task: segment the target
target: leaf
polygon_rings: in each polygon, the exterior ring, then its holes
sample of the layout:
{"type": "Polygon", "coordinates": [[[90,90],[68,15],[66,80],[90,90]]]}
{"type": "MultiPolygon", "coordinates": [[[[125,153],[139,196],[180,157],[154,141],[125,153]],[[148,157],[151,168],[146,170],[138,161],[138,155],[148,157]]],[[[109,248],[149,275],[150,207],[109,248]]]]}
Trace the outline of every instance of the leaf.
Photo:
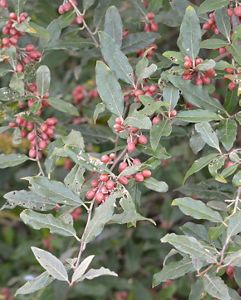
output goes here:
{"type": "Polygon", "coordinates": [[[168,191],[168,185],[163,181],[159,181],[153,178],[147,178],[149,179],[145,179],[145,181],[143,183],[145,187],[149,189],[160,193],[164,193],[168,191]]]}
{"type": "Polygon", "coordinates": [[[234,236],[241,232],[241,211],[239,211],[237,212],[229,218],[229,221],[227,231],[227,238],[230,239],[230,237],[234,236]]]}
{"type": "Polygon", "coordinates": [[[26,282],[25,284],[16,291],[15,296],[20,295],[24,295],[34,293],[39,290],[46,287],[54,280],[47,272],[43,272],[43,273],[31,280],[26,282]]]}
{"type": "Polygon", "coordinates": [[[79,193],[83,184],[85,180],[84,176],[85,169],[82,167],[78,165],[75,165],[68,174],[65,178],[64,181],[65,185],[74,192],[77,193],[79,193]]]}
{"type": "Polygon", "coordinates": [[[28,208],[41,211],[47,211],[52,209],[56,206],[56,202],[55,202],[50,199],[41,196],[31,191],[20,190],[18,191],[13,191],[6,194],[4,196],[8,203],[8,205],[5,204],[4,207],[8,208],[14,208],[17,206],[28,208]]]}
{"type": "Polygon", "coordinates": [[[165,136],[165,137],[170,135],[172,131],[171,121],[167,119],[162,121],[161,121],[156,125],[152,126],[150,132],[150,140],[151,146],[153,150],[156,150],[158,146],[161,139],[161,137],[165,136]]]}
{"type": "Polygon", "coordinates": [[[0,154],[0,169],[3,169],[16,166],[21,164],[25,162],[30,159],[25,155],[21,154],[0,154]]]}
{"type": "Polygon", "coordinates": [[[111,222],[120,224],[124,224],[129,223],[136,227],[136,221],[149,221],[155,225],[155,223],[152,219],[146,218],[138,213],[136,210],[136,208],[132,198],[130,197],[132,196],[127,196],[129,197],[123,198],[120,201],[120,205],[124,211],[119,214],[114,214],[111,220],[111,222]]]}
{"type": "Polygon", "coordinates": [[[210,69],[214,69],[216,64],[216,62],[212,59],[208,59],[210,60],[206,60],[202,63],[197,66],[197,69],[201,71],[205,71],[210,69]]]}
{"type": "Polygon", "coordinates": [[[208,220],[212,222],[221,222],[223,221],[221,215],[207,206],[201,201],[192,199],[192,198],[185,197],[183,198],[179,198],[174,200],[172,203],[173,206],[178,206],[184,214],[191,216],[195,219],[201,219],[208,220]]]}
{"type": "Polygon", "coordinates": [[[185,13],[180,29],[180,34],[179,39],[183,50],[185,55],[188,55],[193,61],[197,56],[198,54],[200,49],[201,33],[201,29],[198,16],[197,15],[194,8],[192,6],[188,6],[185,13]]]}
{"type": "Polygon", "coordinates": [[[84,10],[88,10],[95,2],[95,0],[83,0],[83,6],[84,10]]]}
{"type": "Polygon", "coordinates": [[[201,299],[201,298],[203,295],[204,290],[203,289],[203,283],[201,279],[199,279],[195,282],[196,283],[192,285],[190,294],[189,296],[189,300],[194,300],[201,299]]]}
{"type": "Polygon", "coordinates": [[[115,43],[113,39],[106,33],[104,32],[100,32],[99,35],[101,47],[101,51],[104,58],[107,63],[118,79],[121,79],[127,83],[134,85],[134,77],[133,70],[127,58],[115,43]]]}
{"type": "Polygon", "coordinates": [[[199,6],[198,11],[199,14],[204,14],[210,11],[211,11],[227,6],[229,4],[229,0],[215,0],[209,1],[211,0],[206,0],[199,6]]]}
{"type": "Polygon", "coordinates": [[[210,39],[209,39],[201,41],[200,46],[200,48],[205,49],[217,49],[221,47],[225,47],[229,45],[230,44],[226,41],[221,39],[212,38],[210,39]]]}
{"type": "Polygon", "coordinates": [[[152,74],[156,72],[157,68],[157,65],[153,64],[151,64],[151,65],[145,68],[144,69],[139,75],[138,78],[138,82],[142,81],[144,79],[149,78],[152,74]]]}
{"type": "Polygon", "coordinates": [[[207,155],[203,157],[202,157],[194,162],[191,167],[187,172],[184,178],[184,182],[192,175],[196,173],[205,167],[213,160],[218,156],[218,153],[212,153],[207,155]]]}
{"type": "Polygon", "coordinates": [[[113,276],[118,277],[118,274],[114,272],[109,270],[109,269],[102,267],[98,269],[91,269],[86,273],[84,274],[83,279],[86,279],[91,280],[98,277],[103,276],[113,276]]]}
{"type": "Polygon", "coordinates": [[[239,100],[237,88],[233,89],[232,91],[228,89],[227,90],[225,98],[224,107],[227,111],[229,113],[233,113],[237,107],[239,100]]]}
{"type": "Polygon", "coordinates": [[[227,255],[224,260],[224,264],[227,266],[232,265],[230,266],[241,267],[241,250],[239,250],[237,251],[227,255]]]}
{"type": "Polygon", "coordinates": [[[123,53],[127,54],[132,53],[138,51],[136,50],[144,49],[150,45],[156,40],[159,35],[157,33],[149,32],[140,32],[138,33],[133,33],[129,34],[126,38],[124,38],[122,43],[122,47],[121,49],[123,53]]]}
{"type": "Polygon", "coordinates": [[[226,8],[221,8],[223,9],[217,9],[215,12],[215,18],[216,24],[218,28],[219,31],[225,36],[228,41],[230,41],[231,26],[230,22],[230,18],[227,13],[226,8]]]}
{"type": "Polygon", "coordinates": [[[218,130],[218,135],[219,139],[226,150],[229,151],[233,146],[236,139],[237,133],[237,124],[235,120],[231,119],[225,119],[219,123],[218,130]]]}
{"type": "Polygon", "coordinates": [[[204,288],[207,293],[213,297],[214,297],[221,300],[231,300],[230,296],[229,295],[228,288],[222,279],[219,277],[208,274],[205,274],[203,278],[204,288]]]}
{"type": "Polygon", "coordinates": [[[152,128],[152,124],[150,118],[145,115],[140,111],[134,110],[136,111],[131,112],[125,120],[124,124],[126,125],[133,126],[140,129],[145,129],[147,130],[152,128]]]}
{"type": "Polygon", "coordinates": [[[37,90],[41,97],[42,98],[45,94],[49,92],[51,76],[49,68],[45,65],[43,65],[39,67],[36,72],[36,78],[37,90]]]}
{"type": "Polygon", "coordinates": [[[180,97],[179,90],[175,87],[171,85],[167,85],[163,90],[163,101],[168,103],[169,105],[168,107],[169,111],[172,111],[176,106],[180,97]]]}
{"type": "Polygon", "coordinates": [[[183,95],[187,101],[191,103],[195,106],[215,112],[223,112],[224,110],[222,106],[218,100],[209,96],[207,89],[193,85],[190,81],[184,80],[179,76],[175,76],[171,75],[172,76],[168,76],[168,78],[173,85],[179,89],[180,89],[183,95]]]}
{"type": "Polygon", "coordinates": [[[63,143],[67,146],[74,147],[78,149],[80,151],[84,151],[85,146],[83,137],[81,132],[80,131],[72,130],[71,131],[68,135],[69,136],[62,137],[63,143]]]}
{"type": "Polygon", "coordinates": [[[98,103],[95,108],[95,109],[93,116],[93,120],[95,125],[97,120],[99,116],[99,115],[105,111],[105,107],[106,108],[104,103],[98,103]]]}
{"type": "Polygon", "coordinates": [[[79,116],[79,112],[77,108],[72,104],[68,102],[55,98],[51,97],[49,97],[47,101],[51,106],[57,110],[65,113],[71,115],[75,116],[79,116]]]}
{"type": "Polygon", "coordinates": [[[173,233],[165,235],[161,240],[164,243],[169,243],[174,246],[177,250],[189,255],[193,258],[197,258],[203,261],[203,260],[209,263],[215,263],[216,259],[210,251],[210,250],[204,248],[201,243],[194,238],[183,235],[177,235],[173,233]]]}
{"type": "Polygon", "coordinates": [[[121,47],[122,43],[122,30],[123,26],[122,22],[121,17],[118,10],[115,6],[112,6],[107,9],[105,17],[104,31],[112,38],[119,47],[121,47]]]}
{"type": "Polygon", "coordinates": [[[233,178],[232,182],[234,186],[238,186],[237,187],[241,186],[241,171],[238,171],[233,178]]]}
{"type": "Polygon", "coordinates": [[[24,95],[24,74],[20,73],[21,74],[17,73],[14,73],[11,79],[9,86],[12,90],[18,92],[16,93],[20,93],[18,94],[22,96],[24,95]]]}
{"type": "Polygon", "coordinates": [[[221,120],[221,116],[211,111],[207,110],[198,109],[194,109],[194,110],[181,111],[177,114],[176,118],[179,120],[184,121],[190,123],[196,123],[204,121],[208,122],[211,121],[217,120],[221,120]]]}
{"type": "Polygon", "coordinates": [[[235,61],[240,65],[241,63],[241,58],[240,45],[233,44],[229,46],[227,46],[228,53],[229,51],[232,55],[235,61]]]}
{"type": "Polygon", "coordinates": [[[108,200],[106,201],[101,205],[97,208],[95,209],[95,213],[93,217],[86,228],[86,229],[82,237],[82,241],[85,243],[89,243],[90,242],[101,233],[104,228],[104,227],[112,218],[114,212],[114,208],[116,199],[119,195],[115,193],[108,197],[108,200]]]}
{"type": "Polygon", "coordinates": [[[31,190],[41,196],[48,197],[46,198],[51,198],[52,201],[56,201],[57,203],[62,204],[73,206],[78,206],[83,204],[82,200],[80,200],[79,196],[66,187],[62,182],[50,180],[46,177],[30,177],[32,178],[28,178],[29,182],[31,185],[31,190]]]}
{"type": "Polygon", "coordinates": [[[155,287],[163,282],[167,281],[168,280],[176,279],[183,276],[187,273],[195,271],[194,270],[194,268],[192,262],[193,261],[188,258],[183,258],[182,260],[169,263],[170,264],[165,265],[161,271],[155,274],[154,274],[153,278],[152,287],[155,287]]]}
{"type": "Polygon", "coordinates": [[[192,150],[195,154],[196,154],[203,149],[206,143],[203,141],[200,135],[201,134],[195,134],[191,136],[189,143],[192,150]]]}
{"type": "Polygon", "coordinates": [[[73,283],[76,282],[81,281],[82,278],[87,269],[95,256],[93,255],[91,255],[89,256],[83,260],[74,272],[72,278],[71,282],[73,283]]]}
{"type": "Polygon", "coordinates": [[[36,247],[31,247],[32,250],[36,258],[42,267],[54,278],[61,281],[67,281],[68,283],[68,275],[66,270],[63,264],[60,260],[50,253],[46,251],[36,247]]]}
{"type": "Polygon", "coordinates": [[[16,101],[16,98],[20,95],[17,92],[7,87],[2,87],[4,88],[0,88],[0,102],[5,102],[16,101]]]}
{"type": "Polygon", "coordinates": [[[200,122],[202,123],[195,124],[195,130],[200,134],[202,138],[205,142],[207,144],[211,147],[215,148],[216,149],[220,152],[221,152],[219,145],[219,141],[217,136],[216,134],[209,123],[207,122],[200,122]]]}
{"type": "Polygon", "coordinates": [[[99,94],[107,109],[114,114],[118,116],[122,116],[124,109],[124,98],[121,89],[121,87],[114,75],[111,71],[103,62],[97,61],[96,68],[96,79],[97,89],[99,94]]]}
{"type": "Polygon", "coordinates": [[[72,236],[76,237],[76,233],[75,230],[72,225],[68,224],[64,222],[59,218],[55,218],[52,214],[44,214],[38,213],[28,209],[21,212],[20,216],[24,223],[37,230],[44,228],[48,228],[50,231],[50,233],[57,234],[64,236],[72,236]]]}

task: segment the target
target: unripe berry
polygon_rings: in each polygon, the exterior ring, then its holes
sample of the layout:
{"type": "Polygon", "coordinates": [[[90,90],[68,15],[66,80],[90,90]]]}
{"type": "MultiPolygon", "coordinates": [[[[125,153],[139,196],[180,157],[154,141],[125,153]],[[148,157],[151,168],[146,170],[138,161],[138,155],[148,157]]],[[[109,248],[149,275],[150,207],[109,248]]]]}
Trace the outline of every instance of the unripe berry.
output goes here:
{"type": "Polygon", "coordinates": [[[95,191],[91,190],[89,190],[86,194],[86,198],[89,200],[93,200],[95,196],[95,191]]]}
{"type": "Polygon", "coordinates": [[[146,169],[142,171],[142,176],[143,174],[144,178],[148,178],[151,177],[152,174],[150,170],[146,169]]]}
{"type": "Polygon", "coordinates": [[[143,182],[145,178],[144,177],[142,173],[137,173],[137,175],[136,173],[134,177],[136,182],[143,182]]]}
{"type": "Polygon", "coordinates": [[[109,178],[108,174],[101,174],[99,178],[101,180],[99,181],[106,182],[107,182],[109,178]]]}
{"type": "Polygon", "coordinates": [[[144,135],[140,135],[138,138],[138,143],[144,145],[146,145],[148,142],[148,140],[146,136],[144,135]]]}
{"type": "Polygon", "coordinates": [[[129,184],[128,183],[128,179],[124,176],[120,176],[122,177],[119,177],[118,181],[122,184],[125,185],[129,184]]]}
{"type": "Polygon", "coordinates": [[[109,156],[111,160],[114,160],[116,158],[116,154],[115,153],[111,153],[109,156]]]}

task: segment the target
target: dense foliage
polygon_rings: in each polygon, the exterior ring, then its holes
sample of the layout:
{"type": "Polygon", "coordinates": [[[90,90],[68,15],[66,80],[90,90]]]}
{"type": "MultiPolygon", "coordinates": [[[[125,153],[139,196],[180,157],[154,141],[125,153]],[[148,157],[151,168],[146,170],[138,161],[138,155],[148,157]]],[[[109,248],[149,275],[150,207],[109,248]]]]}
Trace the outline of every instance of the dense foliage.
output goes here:
{"type": "Polygon", "coordinates": [[[236,300],[241,296],[241,210],[240,130],[241,118],[239,97],[241,89],[241,3],[237,0],[207,0],[203,1],[171,0],[135,0],[131,1],[99,0],[32,1],[18,0],[0,0],[0,25],[1,29],[0,50],[0,123],[0,184],[2,208],[0,212],[1,232],[0,250],[1,292],[0,299],[89,299],[142,300],[207,299],[236,300]]]}

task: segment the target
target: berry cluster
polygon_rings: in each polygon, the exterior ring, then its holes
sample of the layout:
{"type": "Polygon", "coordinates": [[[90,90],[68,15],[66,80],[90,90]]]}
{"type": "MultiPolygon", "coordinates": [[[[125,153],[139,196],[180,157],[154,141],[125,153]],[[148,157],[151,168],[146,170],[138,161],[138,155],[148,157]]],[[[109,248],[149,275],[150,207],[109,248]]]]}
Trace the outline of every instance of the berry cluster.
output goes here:
{"type": "Polygon", "coordinates": [[[209,14],[209,18],[208,21],[203,24],[202,28],[205,30],[210,30],[216,34],[219,34],[220,33],[217,27],[215,18],[215,14],[214,12],[209,14]]]}
{"type": "Polygon", "coordinates": [[[146,136],[142,134],[141,134],[139,129],[135,127],[127,125],[124,124],[124,120],[122,118],[118,117],[119,118],[116,118],[114,127],[113,127],[116,133],[121,133],[125,132],[128,134],[127,143],[127,149],[128,153],[131,153],[135,151],[138,144],[145,145],[148,143],[148,140],[146,136]]]}
{"type": "Polygon", "coordinates": [[[105,202],[114,190],[116,186],[116,182],[113,180],[109,174],[101,174],[96,178],[91,181],[91,186],[93,188],[89,190],[86,194],[86,198],[89,200],[94,200],[99,204],[105,202]]]}
{"type": "Polygon", "coordinates": [[[234,8],[229,8],[227,11],[227,12],[230,17],[234,15],[240,18],[241,18],[241,5],[239,5],[234,8]]]}
{"type": "Polygon", "coordinates": [[[84,100],[87,98],[92,99],[94,99],[98,97],[98,93],[96,89],[94,89],[87,91],[85,87],[81,85],[77,85],[73,91],[72,94],[73,100],[75,104],[79,104],[84,100]]]}
{"type": "MultiPolygon", "coordinates": [[[[60,15],[61,13],[61,15],[72,10],[73,8],[73,6],[71,2],[70,1],[66,1],[61,5],[59,6],[58,11],[60,15]]],[[[76,5],[77,5],[77,1],[76,0],[72,0],[73,4],[76,5]]]]}
{"type": "MultiPolygon", "coordinates": [[[[153,117],[152,120],[152,124],[155,125],[159,124],[162,119],[159,115],[157,115],[153,117]]],[[[172,111],[168,111],[167,114],[169,118],[175,118],[177,114],[177,111],[175,110],[170,110],[172,111]]]]}
{"type": "MultiPolygon", "coordinates": [[[[119,175],[118,180],[121,184],[126,185],[128,184],[130,179],[134,179],[137,182],[142,182],[146,179],[151,177],[151,171],[147,169],[144,169],[144,170],[131,175],[120,176],[119,175]]],[[[119,174],[123,172],[125,169],[134,165],[135,167],[135,165],[137,166],[141,164],[141,162],[138,158],[134,158],[134,159],[129,157],[128,160],[125,160],[120,163],[118,169],[119,174]]]]}
{"type": "MultiPolygon", "coordinates": [[[[232,79],[228,76],[225,76],[225,78],[227,78],[231,80],[233,80],[228,84],[228,89],[232,91],[236,89],[237,85],[238,84],[234,81],[236,80],[232,78],[232,79]]],[[[224,72],[225,71],[228,74],[232,75],[231,77],[234,77],[232,76],[238,77],[239,74],[237,74],[235,69],[231,68],[225,68],[224,72]]]]}
{"type": "Polygon", "coordinates": [[[194,83],[197,85],[207,85],[211,83],[211,78],[215,77],[215,70],[213,69],[209,69],[204,72],[204,73],[199,70],[198,70],[197,66],[203,62],[204,61],[200,58],[196,58],[194,62],[190,57],[186,56],[184,58],[184,63],[183,65],[185,70],[184,71],[182,77],[185,80],[194,80],[194,83]]]}
{"type": "Polygon", "coordinates": [[[148,14],[147,12],[146,18],[148,22],[148,23],[145,24],[144,31],[147,32],[157,32],[158,30],[158,25],[155,21],[155,14],[153,12],[149,12],[148,14]]]}

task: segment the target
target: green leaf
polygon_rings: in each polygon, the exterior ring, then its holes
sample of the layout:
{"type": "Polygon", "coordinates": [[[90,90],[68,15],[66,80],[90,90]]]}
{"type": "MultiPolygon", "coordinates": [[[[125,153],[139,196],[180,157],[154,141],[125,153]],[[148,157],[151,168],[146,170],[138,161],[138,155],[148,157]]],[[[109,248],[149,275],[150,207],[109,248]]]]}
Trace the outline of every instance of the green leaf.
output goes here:
{"type": "Polygon", "coordinates": [[[95,110],[93,116],[94,123],[95,125],[98,118],[100,116],[98,115],[104,112],[106,107],[105,107],[104,103],[98,103],[95,108],[95,110]]]}
{"type": "Polygon", "coordinates": [[[218,135],[219,139],[226,150],[229,151],[233,146],[236,139],[237,133],[237,124],[235,120],[231,119],[225,119],[219,123],[218,130],[218,135]]]}
{"type": "Polygon", "coordinates": [[[177,250],[189,255],[193,258],[197,258],[203,261],[205,261],[209,263],[215,263],[216,259],[209,250],[205,249],[203,245],[198,241],[194,238],[183,235],[177,235],[173,233],[169,234],[168,234],[160,240],[164,243],[169,243],[174,246],[177,250]]]}
{"type": "Polygon", "coordinates": [[[149,32],[142,32],[138,33],[133,33],[129,34],[126,38],[124,38],[122,43],[122,47],[121,49],[123,53],[127,54],[132,53],[138,51],[136,50],[144,49],[153,43],[159,35],[157,33],[149,32]]]}
{"type": "Polygon", "coordinates": [[[195,134],[191,136],[189,143],[192,150],[196,155],[199,151],[201,151],[202,150],[206,143],[203,141],[200,135],[201,134],[195,134]]]}
{"type": "Polygon", "coordinates": [[[168,78],[173,85],[179,89],[180,89],[183,95],[186,100],[194,105],[203,109],[205,109],[216,112],[220,111],[223,112],[224,110],[222,106],[218,100],[209,96],[207,89],[193,85],[190,81],[184,80],[179,76],[175,76],[171,75],[172,76],[168,76],[168,78]]]}
{"type": "Polygon", "coordinates": [[[121,17],[118,10],[115,6],[112,6],[107,9],[105,17],[104,31],[112,38],[119,47],[121,47],[122,43],[122,30],[123,26],[122,22],[121,17]]]}
{"type": "Polygon", "coordinates": [[[49,68],[45,65],[43,65],[39,67],[36,72],[36,78],[37,90],[39,94],[41,97],[42,98],[45,94],[49,92],[51,76],[49,68]]]}
{"type": "Polygon", "coordinates": [[[230,265],[233,266],[237,267],[241,267],[241,250],[237,250],[239,251],[236,251],[232,253],[227,255],[224,260],[224,264],[228,266],[230,265]]]}
{"type": "Polygon", "coordinates": [[[211,11],[221,8],[222,8],[228,5],[229,4],[229,0],[215,0],[209,1],[211,0],[205,0],[200,6],[198,9],[198,13],[200,14],[204,14],[211,11]]]}
{"type": "Polygon", "coordinates": [[[224,107],[227,111],[229,113],[233,113],[237,107],[239,101],[238,92],[237,88],[233,90],[232,91],[228,89],[227,90],[224,103],[224,107]]]}
{"type": "Polygon", "coordinates": [[[241,186],[241,171],[239,171],[239,172],[234,175],[236,176],[234,176],[232,181],[233,185],[237,186],[237,187],[241,186]]]}
{"type": "Polygon", "coordinates": [[[161,137],[165,136],[166,137],[170,135],[172,131],[172,128],[171,121],[167,119],[162,121],[161,121],[156,125],[152,126],[150,132],[150,140],[151,146],[153,150],[156,150],[158,146],[161,139],[161,137]]]}
{"type": "Polygon", "coordinates": [[[212,59],[208,59],[210,60],[206,60],[202,63],[197,66],[197,69],[201,71],[205,71],[210,69],[214,69],[216,64],[216,62],[212,59]]]}
{"type": "Polygon", "coordinates": [[[14,73],[11,79],[9,86],[12,90],[17,92],[18,93],[22,96],[24,95],[24,74],[20,73],[21,74],[17,73],[14,73]]]}
{"type": "Polygon", "coordinates": [[[76,269],[73,274],[71,282],[73,283],[76,282],[81,281],[82,278],[87,269],[95,256],[93,255],[89,255],[91,256],[86,257],[80,264],[76,269]]]}
{"type": "Polygon", "coordinates": [[[47,272],[43,272],[43,273],[31,280],[26,282],[25,284],[16,291],[15,295],[23,295],[35,293],[35,292],[48,286],[54,280],[47,272]]]}
{"type": "Polygon", "coordinates": [[[150,118],[145,115],[140,111],[134,110],[135,111],[131,112],[125,120],[124,124],[126,125],[133,126],[140,129],[145,129],[147,130],[152,128],[152,124],[150,118]]]}
{"type": "Polygon", "coordinates": [[[240,65],[241,65],[241,56],[240,45],[233,44],[227,47],[228,53],[229,51],[232,55],[235,61],[240,65]]]}
{"type": "Polygon", "coordinates": [[[72,130],[71,131],[67,136],[62,137],[62,142],[63,140],[64,145],[71,147],[75,147],[76,148],[80,151],[80,150],[84,151],[85,148],[84,139],[81,132],[80,131],[72,130]]]}
{"type": "Polygon", "coordinates": [[[145,68],[143,70],[139,75],[138,78],[138,82],[144,81],[142,80],[148,78],[152,75],[152,74],[156,72],[157,68],[157,65],[153,64],[149,65],[151,66],[148,66],[145,68]]]}
{"type": "Polygon", "coordinates": [[[172,111],[176,106],[180,97],[179,90],[173,86],[172,85],[168,85],[163,88],[163,101],[168,103],[169,105],[168,107],[169,111],[172,111]]]}
{"type": "Polygon", "coordinates": [[[204,290],[203,289],[203,283],[201,279],[199,279],[192,285],[191,290],[189,297],[189,300],[194,300],[201,299],[201,298],[203,295],[204,290]]]}
{"type": "Polygon", "coordinates": [[[183,258],[182,260],[169,263],[170,264],[165,265],[161,271],[155,274],[154,274],[153,278],[152,287],[155,287],[163,282],[167,281],[168,280],[176,279],[183,276],[187,273],[195,271],[194,270],[194,268],[192,262],[193,261],[188,258],[183,258]]]}
{"type": "Polygon", "coordinates": [[[181,44],[181,50],[183,50],[185,55],[188,55],[193,61],[197,56],[198,54],[200,49],[201,35],[201,29],[198,16],[197,15],[194,8],[192,6],[188,6],[185,13],[180,29],[180,33],[179,40],[181,44]]]}
{"type": "Polygon", "coordinates": [[[241,211],[239,211],[237,212],[229,218],[229,221],[227,231],[227,238],[230,239],[230,237],[234,236],[241,232],[241,211]]]}
{"type": "Polygon", "coordinates": [[[187,172],[184,178],[184,182],[192,175],[196,173],[205,167],[219,155],[218,153],[211,153],[206,156],[202,157],[194,162],[190,168],[187,172]]]}
{"type": "Polygon", "coordinates": [[[64,181],[65,185],[74,192],[78,194],[80,191],[83,184],[85,180],[84,176],[85,169],[82,167],[78,165],[75,165],[68,174],[65,178],[64,181]]]}
{"type": "Polygon", "coordinates": [[[68,275],[66,270],[63,264],[60,260],[50,253],[46,251],[36,247],[31,247],[32,250],[36,258],[42,267],[54,278],[61,281],[67,281],[68,283],[68,275]]]}
{"type": "Polygon", "coordinates": [[[202,138],[205,142],[207,144],[211,147],[217,149],[220,153],[221,151],[219,145],[219,141],[217,136],[216,134],[209,123],[207,122],[200,122],[202,123],[195,124],[195,130],[200,134],[202,138]]]}
{"type": "Polygon", "coordinates": [[[145,187],[149,189],[160,193],[164,193],[168,191],[168,185],[163,181],[159,181],[153,178],[147,178],[149,179],[145,179],[145,181],[143,183],[145,187]]]}
{"type": "Polygon", "coordinates": [[[31,190],[39,195],[44,197],[51,198],[52,201],[56,201],[58,203],[73,206],[78,206],[83,204],[83,200],[80,200],[79,196],[66,187],[63,183],[58,181],[50,180],[46,177],[32,177],[30,178],[26,178],[28,179],[30,184],[31,184],[31,190]]]}
{"type": "Polygon", "coordinates": [[[190,123],[196,123],[204,121],[208,121],[206,122],[217,120],[221,120],[221,116],[211,111],[207,110],[197,109],[193,109],[195,110],[191,110],[183,111],[179,112],[176,117],[179,120],[184,121],[190,123]]]}
{"type": "Polygon", "coordinates": [[[25,155],[21,154],[0,154],[0,169],[2,169],[16,166],[21,164],[25,162],[30,159],[25,155]]]}
{"type": "Polygon", "coordinates": [[[217,49],[221,47],[225,47],[229,45],[230,44],[226,41],[221,39],[212,38],[210,39],[209,39],[201,41],[200,46],[200,48],[207,49],[217,49]]]}
{"type": "Polygon", "coordinates": [[[4,195],[4,198],[7,200],[8,204],[7,206],[5,203],[4,208],[14,208],[17,206],[28,208],[40,211],[47,211],[52,209],[56,206],[57,202],[53,201],[49,198],[43,197],[31,191],[20,190],[18,191],[12,191],[4,195]]]}
{"type": "Polygon", "coordinates": [[[149,221],[155,225],[155,223],[152,219],[146,218],[139,214],[136,210],[136,208],[132,198],[129,196],[125,198],[122,198],[120,201],[120,205],[123,210],[124,211],[119,214],[114,214],[111,220],[111,222],[119,224],[124,224],[129,223],[134,226],[136,226],[136,222],[141,221],[149,221]]]}
{"type": "Polygon", "coordinates": [[[172,203],[172,205],[177,206],[179,207],[184,214],[191,216],[195,219],[201,219],[208,220],[212,222],[221,222],[223,221],[221,215],[207,206],[201,201],[192,199],[193,198],[183,197],[185,198],[181,198],[175,199],[172,203]]]}
{"type": "Polygon", "coordinates": [[[79,116],[79,113],[77,108],[72,104],[68,102],[58,99],[51,97],[47,100],[50,105],[57,110],[68,114],[71,115],[75,116],[79,116]]]}
{"type": "Polygon", "coordinates": [[[205,274],[203,278],[204,288],[207,293],[213,297],[214,297],[221,300],[231,300],[231,297],[230,299],[228,288],[224,282],[220,277],[214,276],[210,274],[205,274]]]}
{"type": "Polygon", "coordinates": [[[87,280],[91,280],[98,277],[103,276],[113,276],[118,277],[118,274],[114,272],[109,270],[109,269],[102,267],[98,269],[91,269],[85,273],[83,277],[82,276],[82,280],[87,279],[87,280]]]}
{"type": "Polygon", "coordinates": [[[7,87],[2,87],[4,88],[0,88],[0,102],[16,101],[19,96],[19,94],[15,91],[7,87]]]}
{"type": "Polygon", "coordinates": [[[71,224],[68,224],[64,222],[59,218],[55,218],[52,214],[44,214],[38,213],[28,209],[21,212],[20,216],[24,223],[37,230],[44,228],[48,228],[52,234],[53,233],[58,234],[62,236],[72,236],[76,237],[76,233],[75,230],[71,224]]]}
{"type": "Polygon", "coordinates": [[[134,85],[134,77],[133,70],[127,58],[119,48],[119,47],[114,41],[108,34],[104,32],[100,32],[99,35],[101,47],[101,51],[104,58],[107,63],[118,79],[121,79],[127,83],[134,85]]]}
{"type": "Polygon", "coordinates": [[[96,68],[96,79],[97,89],[99,94],[107,109],[114,114],[118,116],[122,116],[124,109],[124,98],[122,93],[120,84],[119,83],[112,72],[111,71],[103,62],[97,61],[96,68]]]}
{"type": "Polygon", "coordinates": [[[95,0],[83,0],[83,6],[84,10],[88,10],[95,2],[95,0]]]}
{"type": "Polygon", "coordinates": [[[225,36],[228,41],[230,41],[231,26],[230,21],[230,17],[228,16],[226,8],[222,8],[215,11],[215,18],[216,24],[218,28],[219,31],[225,36]]]}
{"type": "Polygon", "coordinates": [[[86,229],[82,237],[82,241],[85,243],[89,243],[103,231],[104,227],[112,218],[114,211],[115,202],[117,198],[119,196],[116,192],[108,197],[108,201],[106,201],[101,205],[97,208],[95,209],[95,213],[93,217],[86,228],[86,229]]]}

